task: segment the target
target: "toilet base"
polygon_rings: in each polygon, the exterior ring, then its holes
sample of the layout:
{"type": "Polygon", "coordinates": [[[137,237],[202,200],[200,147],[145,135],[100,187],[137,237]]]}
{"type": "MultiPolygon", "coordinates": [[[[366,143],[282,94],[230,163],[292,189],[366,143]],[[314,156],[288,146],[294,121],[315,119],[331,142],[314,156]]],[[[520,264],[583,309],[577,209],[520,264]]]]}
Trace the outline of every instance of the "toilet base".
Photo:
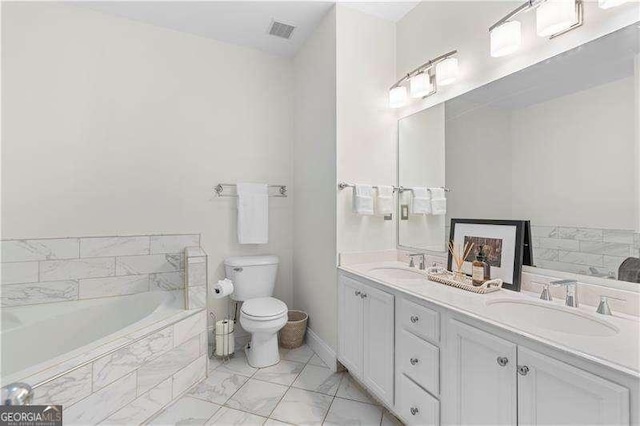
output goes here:
{"type": "Polygon", "coordinates": [[[246,346],[245,351],[249,365],[255,368],[262,368],[277,364],[280,360],[277,333],[254,333],[251,338],[251,342],[246,346]]]}

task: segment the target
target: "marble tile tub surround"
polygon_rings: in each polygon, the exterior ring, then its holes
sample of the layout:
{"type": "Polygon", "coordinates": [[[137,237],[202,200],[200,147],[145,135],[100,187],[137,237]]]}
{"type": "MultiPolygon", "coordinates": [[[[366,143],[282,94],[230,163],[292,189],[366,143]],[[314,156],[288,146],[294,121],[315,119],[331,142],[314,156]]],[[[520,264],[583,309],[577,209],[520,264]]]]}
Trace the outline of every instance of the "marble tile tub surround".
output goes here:
{"type": "MultiPolygon", "coordinates": [[[[258,425],[314,424],[319,425],[400,425],[400,423],[346,373],[333,373],[306,344],[299,348],[291,350],[281,349],[281,361],[278,365],[261,369],[251,368],[240,351],[232,360],[225,362],[210,359],[209,376],[189,390],[186,395],[151,419],[148,424],[171,425],[175,424],[258,425]]],[[[111,423],[109,418],[105,423],[111,423]]]]}
{"type": "Polygon", "coordinates": [[[137,332],[138,338],[132,335],[119,340],[120,345],[109,352],[61,372],[51,369],[20,380],[35,385],[35,404],[60,404],[64,406],[65,424],[97,424],[107,419],[110,424],[139,424],[181,396],[191,387],[206,377],[208,361],[206,347],[206,310],[183,312],[189,316],[178,314],[178,319],[157,329],[148,330],[146,334],[137,332]]]}
{"type": "MultiPolygon", "coordinates": [[[[629,291],[615,287],[619,281],[604,278],[592,277],[566,272],[560,272],[545,275],[524,271],[522,279],[522,290],[540,294],[544,284],[557,279],[573,278],[579,280],[578,291],[578,296],[581,304],[597,307],[601,296],[611,296],[622,300],[609,299],[612,311],[633,316],[640,316],[640,284],[638,284],[638,291],[629,291]]],[[[368,263],[382,262],[396,260],[409,264],[408,256],[410,252],[402,250],[388,250],[386,251],[355,253],[340,253],[340,266],[345,266],[368,263]]],[[[426,254],[426,266],[435,265],[446,267],[447,259],[445,255],[426,254]]],[[[560,299],[564,298],[564,289],[554,286],[551,290],[553,298],[560,299]]],[[[633,285],[633,283],[623,283],[633,285]]]]}
{"type": "MultiPolygon", "coordinates": [[[[148,235],[6,240],[0,241],[2,289],[1,306],[14,306],[56,302],[125,295],[149,291],[162,291],[184,289],[184,251],[186,247],[200,247],[200,234],[173,234],[169,235],[148,235]]],[[[205,299],[196,288],[192,299],[205,299]]]]}

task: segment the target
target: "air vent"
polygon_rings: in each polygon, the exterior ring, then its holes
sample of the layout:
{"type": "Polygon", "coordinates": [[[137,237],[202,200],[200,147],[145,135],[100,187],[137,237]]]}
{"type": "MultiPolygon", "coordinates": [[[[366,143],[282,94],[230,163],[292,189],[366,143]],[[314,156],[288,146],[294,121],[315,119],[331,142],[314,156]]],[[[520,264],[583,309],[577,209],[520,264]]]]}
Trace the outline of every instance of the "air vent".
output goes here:
{"type": "Polygon", "coordinates": [[[294,31],[295,27],[284,23],[280,22],[274,20],[271,25],[269,29],[269,34],[274,36],[286,39],[290,39],[293,31],[294,31]]]}

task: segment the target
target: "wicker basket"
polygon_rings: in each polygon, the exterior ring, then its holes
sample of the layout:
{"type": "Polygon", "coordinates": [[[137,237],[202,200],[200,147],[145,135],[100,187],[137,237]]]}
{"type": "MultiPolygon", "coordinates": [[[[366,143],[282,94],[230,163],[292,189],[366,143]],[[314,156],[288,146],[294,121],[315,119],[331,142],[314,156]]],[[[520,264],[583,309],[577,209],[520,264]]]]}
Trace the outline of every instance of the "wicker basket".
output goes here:
{"type": "Polygon", "coordinates": [[[294,310],[288,310],[288,321],[281,331],[280,334],[280,346],[287,349],[292,349],[300,347],[303,343],[307,325],[308,315],[306,312],[294,310]]]}

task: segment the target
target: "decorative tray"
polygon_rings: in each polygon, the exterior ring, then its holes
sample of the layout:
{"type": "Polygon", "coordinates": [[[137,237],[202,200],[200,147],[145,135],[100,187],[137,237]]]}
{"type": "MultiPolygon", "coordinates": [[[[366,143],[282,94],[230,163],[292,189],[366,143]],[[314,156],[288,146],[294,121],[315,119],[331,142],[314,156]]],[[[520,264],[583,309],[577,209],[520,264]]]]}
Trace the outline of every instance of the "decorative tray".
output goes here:
{"type": "Polygon", "coordinates": [[[460,278],[456,278],[456,274],[448,271],[443,272],[429,272],[428,275],[429,280],[479,294],[485,294],[500,290],[502,287],[503,281],[500,279],[489,280],[480,286],[473,286],[471,278],[464,276],[460,281],[460,278]]]}

